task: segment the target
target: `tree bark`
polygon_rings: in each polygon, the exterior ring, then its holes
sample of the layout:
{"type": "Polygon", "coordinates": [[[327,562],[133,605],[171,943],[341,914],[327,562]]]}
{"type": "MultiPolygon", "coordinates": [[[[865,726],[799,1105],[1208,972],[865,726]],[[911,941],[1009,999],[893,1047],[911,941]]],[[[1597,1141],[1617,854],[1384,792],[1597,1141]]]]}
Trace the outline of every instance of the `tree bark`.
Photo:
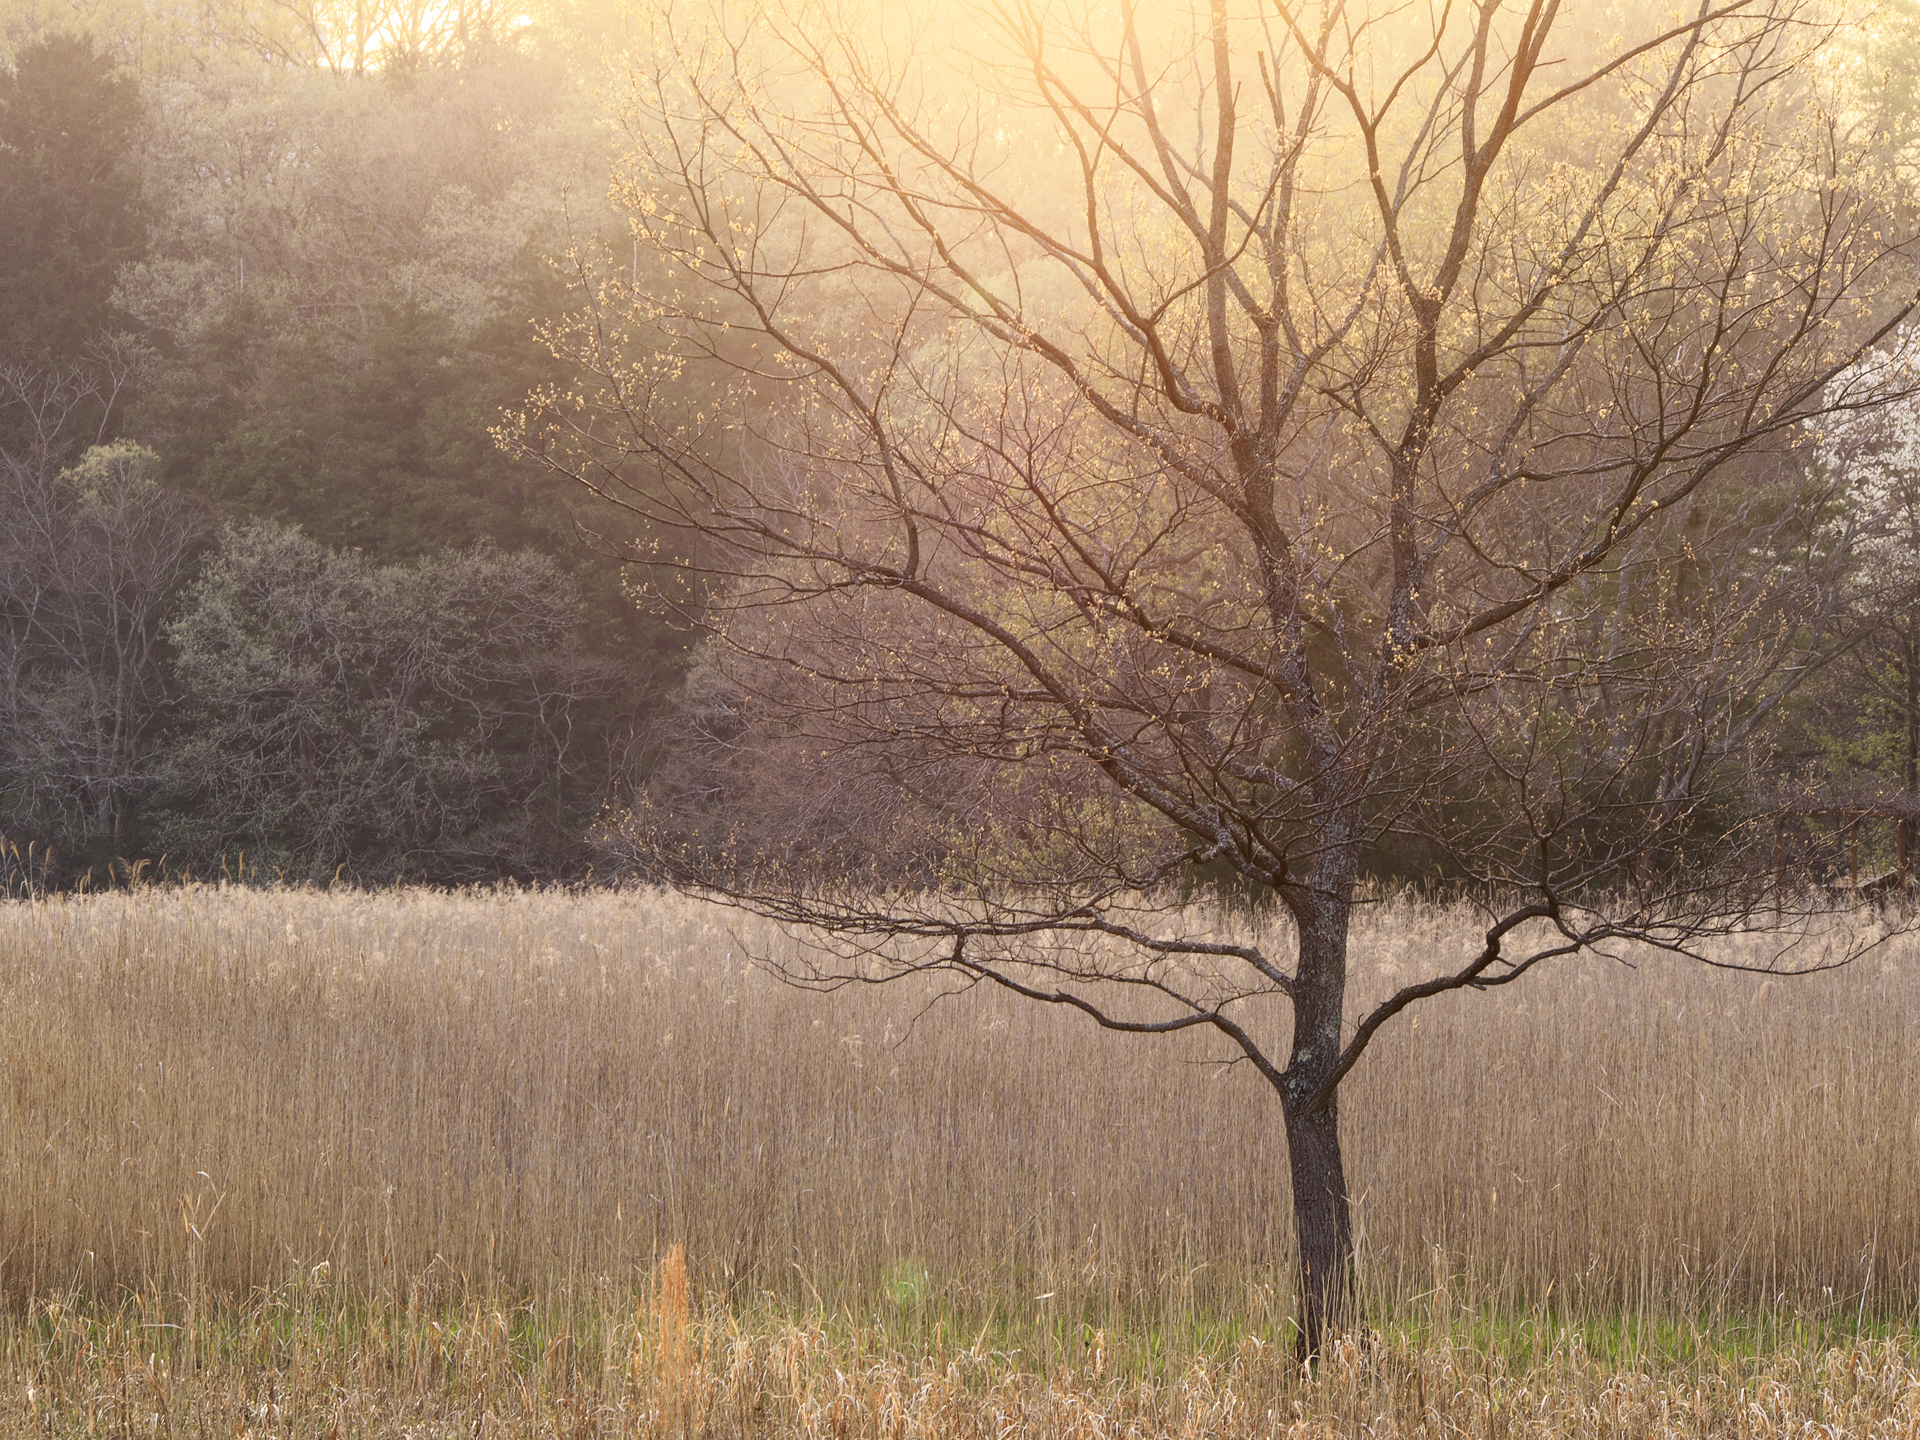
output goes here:
{"type": "Polygon", "coordinates": [[[1280,1087],[1287,1134],[1300,1277],[1300,1330],[1296,1352],[1303,1363],[1318,1356],[1328,1335],[1339,1333],[1350,1322],[1353,1298],[1353,1245],[1349,1197],[1339,1131],[1337,1090],[1321,1098],[1321,1087],[1335,1074],[1342,1050],[1354,862],[1344,848],[1324,856],[1314,886],[1293,897],[1299,944],[1292,1045],[1280,1087]]]}
{"type": "Polygon", "coordinates": [[[1351,1322],[1353,1303],[1353,1241],[1350,1206],[1339,1131],[1337,1098],[1315,1108],[1308,1097],[1283,1099],[1286,1124],[1300,1274],[1300,1329],[1296,1352],[1303,1362],[1318,1357],[1329,1334],[1338,1334],[1351,1322]]]}

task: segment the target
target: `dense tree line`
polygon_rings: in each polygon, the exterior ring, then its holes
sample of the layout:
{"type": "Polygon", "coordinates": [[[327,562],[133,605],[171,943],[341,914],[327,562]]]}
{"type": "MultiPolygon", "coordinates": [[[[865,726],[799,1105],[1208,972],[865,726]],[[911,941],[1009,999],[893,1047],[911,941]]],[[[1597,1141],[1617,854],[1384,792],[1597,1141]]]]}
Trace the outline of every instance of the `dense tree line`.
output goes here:
{"type": "Polygon", "coordinates": [[[389,26],[363,36],[356,62],[323,52],[339,26],[320,22],[263,41],[258,18],[235,12],[216,44],[133,46],[110,14],[91,34],[22,24],[0,76],[0,557],[0,837],[42,883],[99,882],[140,858],[183,872],[449,881],[580,876],[593,868],[585,835],[604,805],[630,800],[678,662],[678,635],[641,613],[577,535],[578,509],[493,442],[502,409],[563,376],[536,330],[566,307],[566,277],[543,257],[603,234],[607,138],[558,32],[507,39],[471,9],[419,30],[402,55],[389,26]]]}

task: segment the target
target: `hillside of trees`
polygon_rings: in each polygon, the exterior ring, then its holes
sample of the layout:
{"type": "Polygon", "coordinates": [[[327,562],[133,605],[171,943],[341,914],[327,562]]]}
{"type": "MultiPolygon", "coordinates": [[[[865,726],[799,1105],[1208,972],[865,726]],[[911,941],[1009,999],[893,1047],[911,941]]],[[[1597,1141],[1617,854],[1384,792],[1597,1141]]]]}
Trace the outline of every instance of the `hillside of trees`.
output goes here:
{"type": "MultiPolygon", "coordinates": [[[[73,9],[8,0],[0,16],[0,647],[0,882],[105,883],[148,861],[174,872],[365,882],[583,879],[633,862],[635,825],[818,855],[896,877],[926,872],[962,827],[977,838],[1048,798],[980,792],[955,775],[914,773],[912,757],[845,750],[829,775],[807,767],[815,736],[765,719],[777,675],[726,666],[701,640],[697,556],[637,564],[655,541],[626,512],[552,476],[514,415],[579,392],[578,350],[552,342],[608,282],[640,295],[675,284],[608,195],[626,144],[608,103],[630,38],[615,7],[220,5],[196,12],[107,0],[73,9]]],[[[1920,411],[1894,409],[1783,454],[1806,486],[1769,478],[1770,494],[1808,496],[1794,555],[1717,557],[1800,567],[1833,598],[1822,658],[1760,730],[1746,762],[1754,804],[1789,793],[1920,794],[1920,411]]],[[[1907,178],[1920,151],[1916,7],[1905,5],[1848,60],[1858,122],[1907,178]]],[[[1435,856],[1386,847],[1377,868],[1407,877],[1435,873],[1435,856]]],[[[1753,526],[1689,537],[1703,552],[1752,544],[1753,526]]]]}
{"type": "Polygon", "coordinates": [[[564,378],[536,331],[568,303],[566,274],[546,258],[617,233],[604,198],[610,133],[598,116],[582,27],[526,23],[507,36],[476,11],[425,17],[410,37],[381,11],[345,54],[330,16],[229,14],[211,34],[108,9],[78,26],[8,13],[0,95],[0,673],[0,824],[14,868],[45,884],[101,883],[144,859],[181,873],[452,882],[590,874],[586,832],[606,806],[626,804],[649,766],[662,707],[684,662],[685,637],[633,605],[620,574],[582,544],[580,505],[494,443],[502,409],[564,378]]]}

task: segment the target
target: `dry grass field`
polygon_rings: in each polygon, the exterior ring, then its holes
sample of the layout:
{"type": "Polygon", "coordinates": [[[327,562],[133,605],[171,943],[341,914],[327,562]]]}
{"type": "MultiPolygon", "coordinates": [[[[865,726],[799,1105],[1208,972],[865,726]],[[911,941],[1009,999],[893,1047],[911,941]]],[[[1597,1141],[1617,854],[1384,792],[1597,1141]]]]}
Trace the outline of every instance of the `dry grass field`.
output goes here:
{"type": "Polygon", "coordinates": [[[848,1331],[792,1320],[755,1327],[663,1311],[657,1296],[629,1322],[592,1329],[525,1327],[524,1317],[476,1308],[428,1325],[380,1312],[350,1323],[289,1301],[257,1304],[213,1339],[156,1349],[152,1322],[136,1311],[103,1323],[49,1305],[9,1324],[0,1382],[0,1433],[11,1435],[189,1436],[544,1437],[871,1437],[875,1440],[1147,1440],[1253,1440],[1257,1437],[1470,1437],[1474,1440],[1624,1437],[1910,1437],[1920,1430],[1920,1373],[1910,1344],[1887,1340],[1777,1349],[1761,1357],[1596,1356],[1569,1335],[1519,1360],[1465,1340],[1343,1340],[1312,1376],[1255,1338],[1146,1373],[1106,1364],[1099,1342],[1077,1361],[962,1339],[933,1350],[904,1349],[881,1329],[848,1331]]]}
{"type": "MultiPolygon", "coordinates": [[[[1286,1363],[1288,1219],[1278,1108],[1254,1075],[1197,1040],[1137,1040],[978,992],[935,1000],[931,983],[813,995],[782,987],[746,959],[796,942],[740,915],[659,894],[343,894],[171,888],[0,904],[0,1428],[83,1433],[426,1433],[485,1420],[529,1433],[1206,1433],[1350,1433],[1377,1420],[1391,1433],[1769,1433],[1804,1423],[1909,1435],[1920,1416],[1910,1316],[1920,1298],[1920,953],[1897,938],[1841,973],[1767,980],[1643,957],[1580,960],[1507,991],[1442,1000],[1385,1031],[1342,1101],[1374,1330],[1308,1380],[1286,1363]]],[[[1367,911],[1357,946],[1371,993],[1469,945],[1470,916],[1397,899],[1367,911]]]]}

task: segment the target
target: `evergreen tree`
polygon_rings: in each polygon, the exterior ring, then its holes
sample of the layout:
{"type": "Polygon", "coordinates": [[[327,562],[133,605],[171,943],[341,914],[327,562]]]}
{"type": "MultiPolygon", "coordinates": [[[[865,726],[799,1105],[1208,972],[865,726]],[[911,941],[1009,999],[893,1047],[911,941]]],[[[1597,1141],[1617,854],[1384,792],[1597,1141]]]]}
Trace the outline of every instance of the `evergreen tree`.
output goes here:
{"type": "Polygon", "coordinates": [[[82,36],[53,35],[22,49],[12,72],[0,71],[0,262],[0,364],[43,366],[79,357],[113,319],[112,294],[118,268],[143,253],[145,238],[133,144],[142,109],[136,82],[116,75],[113,63],[82,36]]]}

